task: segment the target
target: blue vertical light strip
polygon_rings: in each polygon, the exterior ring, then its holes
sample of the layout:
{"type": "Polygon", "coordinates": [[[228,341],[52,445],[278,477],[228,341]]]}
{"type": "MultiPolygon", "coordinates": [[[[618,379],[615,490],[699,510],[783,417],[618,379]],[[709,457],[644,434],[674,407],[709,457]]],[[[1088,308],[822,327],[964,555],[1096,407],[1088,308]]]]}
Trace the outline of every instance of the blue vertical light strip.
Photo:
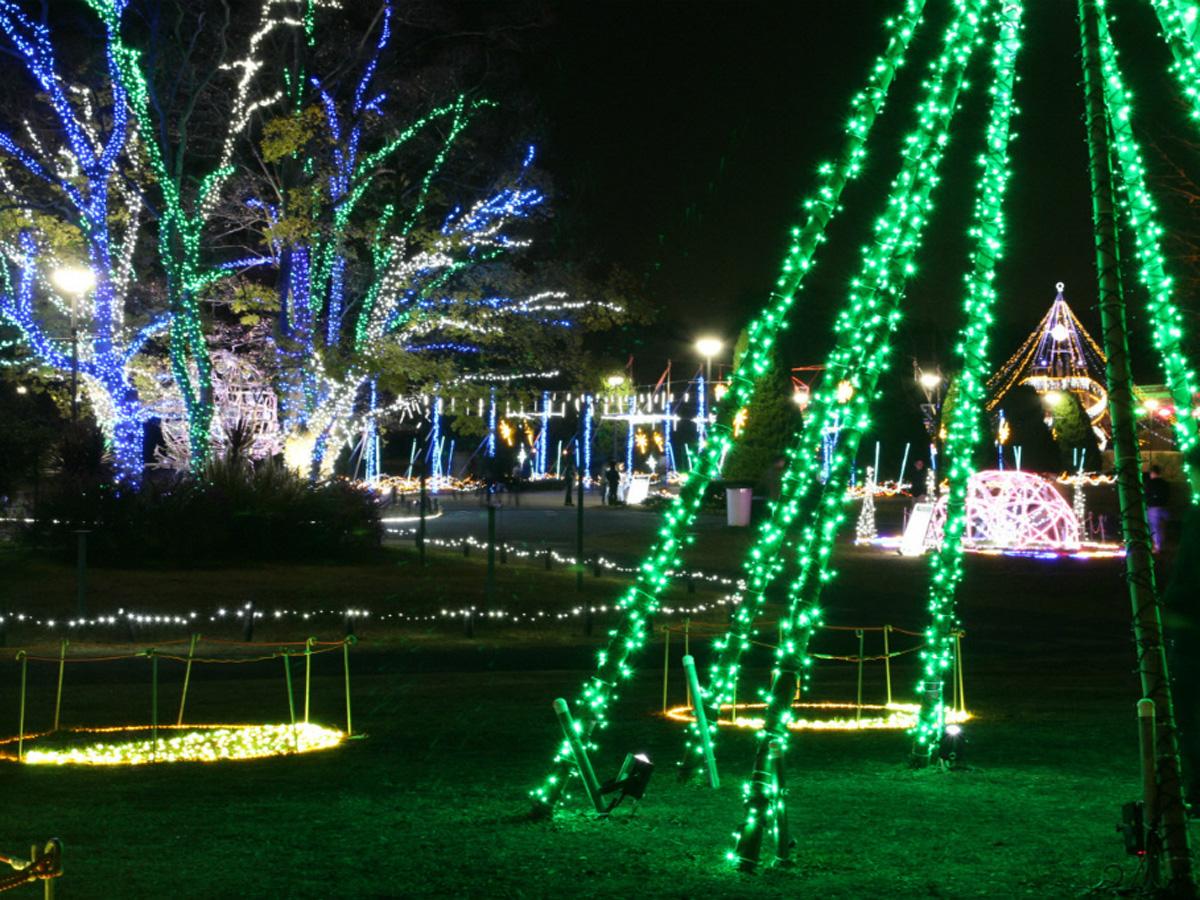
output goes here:
{"type": "Polygon", "coordinates": [[[376,416],[377,404],[377,382],[372,378],[369,382],[369,409],[364,437],[365,479],[369,485],[373,487],[377,486],[380,476],[379,453],[379,440],[376,416]]]}
{"type": "Polygon", "coordinates": [[[703,375],[698,375],[696,380],[697,388],[697,429],[698,443],[702,447],[706,441],[707,423],[707,414],[706,393],[707,387],[705,379],[703,375]]]}
{"type": "Polygon", "coordinates": [[[490,388],[490,394],[488,416],[488,423],[487,446],[486,452],[489,459],[494,459],[496,455],[497,425],[497,408],[495,387],[490,388]]]}
{"type": "MultiPolygon", "coordinates": [[[[1004,445],[998,437],[996,443],[998,459],[998,469],[1004,471],[1004,445]]],[[[999,409],[999,424],[998,431],[1001,435],[1005,429],[1005,418],[1004,409],[999,409]]]]}
{"type": "Polygon", "coordinates": [[[437,492],[438,478],[440,474],[441,422],[442,399],[439,395],[434,400],[432,411],[432,424],[427,454],[427,460],[432,463],[431,480],[433,492],[437,492]]]}
{"type": "Polygon", "coordinates": [[[665,413],[663,423],[665,466],[665,474],[668,475],[675,470],[675,462],[672,444],[672,410],[670,402],[670,396],[668,393],[665,405],[665,413]]]}
{"type": "Polygon", "coordinates": [[[542,396],[541,413],[541,429],[538,439],[536,451],[536,473],[543,476],[547,473],[550,411],[550,391],[544,391],[542,396]]]}
{"type": "Polygon", "coordinates": [[[626,459],[626,471],[627,475],[631,476],[633,471],[634,463],[634,416],[636,412],[637,405],[636,394],[630,397],[627,436],[626,459]]]}
{"type": "Polygon", "coordinates": [[[590,394],[586,394],[584,400],[583,456],[583,469],[585,480],[592,476],[592,449],[594,426],[594,397],[590,394]]]}

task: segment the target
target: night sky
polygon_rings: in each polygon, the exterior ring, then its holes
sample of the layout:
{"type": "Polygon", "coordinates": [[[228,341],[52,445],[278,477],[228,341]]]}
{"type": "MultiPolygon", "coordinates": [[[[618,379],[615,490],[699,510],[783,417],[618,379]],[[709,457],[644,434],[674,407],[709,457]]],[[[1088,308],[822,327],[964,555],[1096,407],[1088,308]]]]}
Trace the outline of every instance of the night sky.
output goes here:
{"type": "MultiPolygon", "coordinates": [[[[814,167],[838,148],[843,114],[873,58],[884,46],[880,22],[900,3],[862,0],[799,3],[564,3],[554,11],[551,32],[527,62],[528,84],[546,114],[542,162],[555,178],[558,225],[601,255],[647,277],[648,299],[661,310],[659,323],[635,345],[639,380],[653,380],[669,355],[684,369],[696,363],[690,342],[709,330],[732,339],[761,305],[775,277],[798,202],[811,185],[814,167]]],[[[1075,3],[1070,0],[1028,3],[1026,34],[1010,194],[1008,251],[997,282],[1001,297],[993,356],[1002,363],[1050,305],[1056,280],[1066,281],[1068,299],[1094,336],[1099,337],[1075,3]]],[[[871,142],[867,173],[844,194],[846,210],[838,219],[811,275],[787,347],[791,365],[819,363],[828,349],[828,323],[858,265],[858,250],[898,163],[900,138],[909,129],[921,74],[940,41],[949,3],[929,2],[925,22],[871,142]]],[[[897,369],[907,373],[911,358],[947,360],[959,314],[968,222],[983,124],[989,47],[979,52],[946,161],[938,215],[928,231],[919,274],[909,289],[910,314],[898,339],[897,369]]],[[[1164,93],[1167,50],[1155,36],[1153,15],[1143,4],[1117,3],[1131,20],[1117,23],[1128,76],[1139,96],[1164,93]]],[[[1177,127],[1185,120],[1177,109],[1165,113],[1177,127]]]]}

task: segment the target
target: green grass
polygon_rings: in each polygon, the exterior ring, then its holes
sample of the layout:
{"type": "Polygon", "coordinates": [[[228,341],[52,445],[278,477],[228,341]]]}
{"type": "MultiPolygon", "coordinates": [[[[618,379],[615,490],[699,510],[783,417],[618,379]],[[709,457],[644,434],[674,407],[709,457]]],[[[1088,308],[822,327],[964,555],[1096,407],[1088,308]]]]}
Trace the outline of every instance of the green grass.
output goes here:
{"type": "MultiPolygon", "coordinates": [[[[738,876],[722,862],[741,814],[740,787],[753,753],[752,735],[723,732],[718,752],[725,784],[717,792],[676,782],[671,771],[680,746],[679,728],[661,718],[662,644],[652,644],[616,710],[595,763],[602,778],[612,773],[626,750],[646,751],[659,767],[640,809],[596,822],[576,796],[552,822],[529,822],[525,792],[542,777],[556,738],[551,699],[574,694],[590,668],[595,642],[582,639],[578,619],[534,629],[481,625],[474,640],[447,624],[400,629],[363,624],[352,659],[354,719],[368,736],[331,752],[249,763],[187,764],[128,770],[4,766],[0,852],[13,853],[54,834],[67,843],[61,897],[409,896],[1070,897],[1095,883],[1108,863],[1127,864],[1114,828],[1120,804],[1138,793],[1133,703],[1138,697],[1119,564],[971,558],[964,596],[967,699],[978,718],[969,728],[968,772],[911,772],[903,766],[908,744],[900,734],[807,734],[794,740],[789,764],[791,821],[798,844],[795,868],[738,876]]],[[[480,595],[481,562],[443,555],[426,571],[402,554],[377,567],[265,567],[228,572],[185,572],[93,573],[96,590],[172,607],[259,591],[263,601],[383,603],[415,609],[480,595]]],[[[922,625],[924,565],[920,562],[851,549],[828,595],[827,620],[839,625],[922,625]]],[[[273,663],[197,668],[188,709],[196,720],[287,721],[281,664],[273,663]]],[[[67,723],[145,722],[149,714],[149,666],[144,660],[70,667],[62,712],[67,723]]],[[[573,574],[514,564],[502,570],[506,605],[567,606],[575,602],[573,574]]],[[[9,595],[70,608],[70,571],[9,559],[9,595]]],[[[315,664],[314,719],[336,725],[343,717],[340,660],[332,653],[315,664]]],[[[54,666],[30,668],[30,728],[44,728],[52,711],[54,666]]],[[[11,648],[23,635],[14,631],[0,657],[0,720],[15,731],[17,674],[11,648]]],[[[821,663],[812,690],[816,697],[853,698],[854,666],[821,663]]],[[[162,709],[177,704],[181,669],[162,663],[162,709]]],[[[618,584],[588,576],[588,596],[610,600],[618,584]]],[[[898,693],[916,681],[910,655],[894,671],[898,693]]],[[[816,649],[842,652],[853,633],[829,633],[816,649]]],[[[767,659],[761,652],[746,672],[748,683],[764,683],[767,659]]],[[[671,658],[672,698],[679,697],[678,638],[671,658]]],[[[869,669],[867,699],[881,692],[881,671],[869,669]]]]}

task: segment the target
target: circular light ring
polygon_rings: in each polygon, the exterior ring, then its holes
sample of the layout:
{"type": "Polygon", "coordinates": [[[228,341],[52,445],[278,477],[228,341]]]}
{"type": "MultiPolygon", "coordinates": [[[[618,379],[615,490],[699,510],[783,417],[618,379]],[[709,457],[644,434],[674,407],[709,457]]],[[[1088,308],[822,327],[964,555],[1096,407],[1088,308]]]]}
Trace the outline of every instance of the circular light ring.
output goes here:
{"type": "Polygon", "coordinates": [[[152,726],[79,727],[25,735],[23,753],[18,757],[19,738],[14,736],[0,742],[0,759],[34,765],[86,765],[97,766],[136,765],[177,762],[211,762],[256,759],[313,752],[338,747],[346,738],[345,732],[309,723],[298,723],[294,725],[276,724],[160,725],[155,740],[152,726]],[[78,740],[65,747],[38,747],[40,739],[63,734],[95,737],[94,741],[78,740]]]}
{"type": "MultiPolygon", "coordinates": [[[[792,704],[792,717],[787,727],[793,731],[815,730],[828,731],[907,730],[916,725],[920,705],[913,703],[866,704],[860,706],[852,702],[798,702],[792,704]],[[831,715],[827,717],[821,713],[854,712],[860,709],[863,714],[856,716],[831,715]]],[[[737,704],[735,714],[733,705],[721,705],[721,715],[716,724],[722,727],[759,730],[764,726],[763,716],[743,715],[741,713],[766,709],[765,703],[737,704]]],[[[689,723],[694,721],[691,706],[683,705],[669,708],[664,715],[675,721],[689,723]]],[[[971,712],[947,709],[945,721],[949,724],[960,724],[972,718],[971,712]]]]}

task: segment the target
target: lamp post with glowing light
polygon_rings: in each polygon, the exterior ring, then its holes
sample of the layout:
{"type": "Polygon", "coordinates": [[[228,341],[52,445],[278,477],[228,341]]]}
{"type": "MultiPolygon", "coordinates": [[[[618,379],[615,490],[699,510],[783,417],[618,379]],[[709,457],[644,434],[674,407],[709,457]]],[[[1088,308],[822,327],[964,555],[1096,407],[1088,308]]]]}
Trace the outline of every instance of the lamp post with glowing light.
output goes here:
{"type": "MultiPolygon", "coordinates": [[[[615,373],[606,377],[604,383],[611,393],[615,395],[625,383],[626,379],[625,375],[619,373],[615,373]]],[[[615,425],[612,430],[612,443],[611,458],[616,459],[618,454],[617,439],[617,430],[615,425]]],[[[632,422],[630,426],[632,429],[632,422]]]]}
{"type": "Polygon", "coordinates": [[[696,341],[695,347],[698,353],[705,358],[706,366],[706,384],[711,384],[711,370],[712,358],[721,352],[723,348],[723,343],[720,339],[713,337],[703,337],[696,341]]]}
{"type": "Polygon", "coordinates": [[[924,423],[930,439],[931,460],[929,471],[936,481],[937,459],[940,454],[940,418],[942,399],[942,385],[944,380],[939,367],[935,366],[931,369],[924,369],[914,360],[914,377],[923,394],[925,402],[921,406],[924,423]]]}
{"type": "MultiPolygon", "coordinates": [[[[711,389],[712,381],[711,370],[712,358],[722,351],[723,343],[719,338],[708,336],[696,340],[695,349],[705,360],[705,382],[703,396],[704,416],[706,420],[711,406],[708,393],[711,389]]],[[[707,425],[706,421],[700,425],[705,430],[701,432],[701,441],[703,442],[707,425]]]]}
{"type": "Polygon", "coordinates": [[[78,400],[77,392],[78,372],[78,300],[95,287],[95,274],[91,269],[80,267],[61,267],[52,272],[52,281],[59,290],[70,298],[70,327],[72,354],[71,371],[71,423],[77,422],[78,400]]]}

